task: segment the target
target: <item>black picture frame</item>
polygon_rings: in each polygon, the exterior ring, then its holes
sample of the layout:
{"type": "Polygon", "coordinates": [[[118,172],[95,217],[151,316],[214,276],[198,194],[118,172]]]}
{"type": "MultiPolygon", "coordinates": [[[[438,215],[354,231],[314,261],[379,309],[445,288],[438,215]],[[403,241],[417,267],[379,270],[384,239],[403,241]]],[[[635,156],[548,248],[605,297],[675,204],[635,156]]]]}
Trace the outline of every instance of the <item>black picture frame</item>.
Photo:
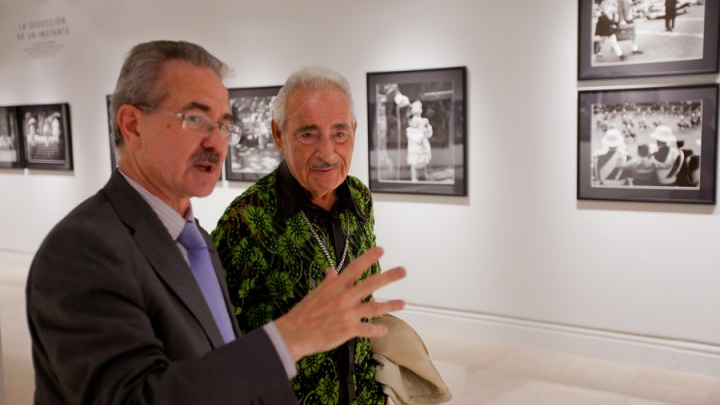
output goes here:
{"type": "Polygon", "coordinates": [[[69,104],[65,103],[58,104],[28,105],[17,107],[18,122],[21,126],[21,130],[23,146],[25,167],[30,168],[58,170],[73,170],[72,139],[69,110],[69,104]]]}
{"type": "Polygon", "coordinates": [[[419,194],[455,196],[467,196],[466,141],[466,66],[447,68],[367,73],[367,87],[369,150],[369,186],[371,191],[382,193],[419,194]],[[412,144],[408,148],[408,129],[412,129],[412,144]],[[427,139],[429,133],[428,124],[432,131],[431,137],[427,139]]]}
{"type": "Polygon", "coordinates": [[[24,157],[21,139],[17,122],[17,112],[15,107],[10,106],[0,107],[0,168],[24,168],[24,157]]]}
{"type": "Polygon", "coordinates": [[[115,169],[118,165],[119,161],[116,148],[115,140],[113,134],[112,127],[113,127],[111,110],[110,109],[111,105],[111,101],[112,95],[108,94],[105,98],[106,106],[106,111],[108,123],[108,128],[110,161],[110,165],[111,171],[115,169]]]}
{"type": "Polygon", "coordinates": [[[267,86],[263,87],[234,88],[229,89],[230,106],[234,121],[241,129],[238,139],[235,139],[236,143],[231,142],[225,162],[225,178],[230,181],[241,181],[252,182],[256,181],[276,168],[282,160],[282,154],[276,147],[273,140],[271,131],[272,103],[281,86],[267,86]]]}
{"type": "Polygon", "coordinates": [[[578,104],[577,199],[714,204],[716,199],[716,151],[718,103],[718,84],[655,88],[579,91],[578,104]]]}
{"type": "Polygon", "coordinates": [[[600,7],[598,0],[579,0],[578,51],[578,79],[603,79],[665,75],[696,74],[718,72],[718,65],[720,1],[681,0],[673,31],[666,31],[664,15],[664,1],[645,1],[631,8],[634,19],[631,24],[621,23],[617,29],[610,28],[604,29],[607,25],[601,23],[600,30],[596,31],[600,7]],[[613,49],[611,35],[607,36],[594,35],[613,31],[622,52],[622,61],[613,49]],[[636,38],[635,42],[642,54],[633,53],[633,32],[636,38]]]}

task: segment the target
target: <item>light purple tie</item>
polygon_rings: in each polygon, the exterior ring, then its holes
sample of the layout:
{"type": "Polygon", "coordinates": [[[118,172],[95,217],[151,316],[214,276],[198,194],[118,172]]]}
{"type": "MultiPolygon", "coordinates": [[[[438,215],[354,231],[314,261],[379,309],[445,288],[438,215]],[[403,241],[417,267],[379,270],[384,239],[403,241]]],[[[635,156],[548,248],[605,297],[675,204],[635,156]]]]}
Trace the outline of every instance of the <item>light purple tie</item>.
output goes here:
{"type": "Polygon", "coordinates": [[[225,343],[229,342],[235,339],[235,335],[232,327],[227,308],[207,247],[206,242],[194,221],[187,221],[181,233],[177,239],[186,249],[188,253],[188,260],[193,274],[203,294],[225,343]]]}

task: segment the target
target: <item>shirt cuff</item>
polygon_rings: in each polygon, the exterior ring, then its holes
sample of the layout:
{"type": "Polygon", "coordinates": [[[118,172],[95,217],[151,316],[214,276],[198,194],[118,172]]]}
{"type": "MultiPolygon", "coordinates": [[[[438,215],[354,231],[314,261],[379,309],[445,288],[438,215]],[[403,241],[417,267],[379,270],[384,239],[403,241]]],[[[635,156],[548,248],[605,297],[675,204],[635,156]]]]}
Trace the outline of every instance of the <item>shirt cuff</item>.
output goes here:
{"type": "Polygon", "coordinates": [[[278,330],[274,322],[271,322],[263,326],[263,328],[269,337],[275,348],[288,376],[288,379],[292,379],[296,376],[297,372],[294,361],[293,361],[288,348],[284,340],[278,330]]]}

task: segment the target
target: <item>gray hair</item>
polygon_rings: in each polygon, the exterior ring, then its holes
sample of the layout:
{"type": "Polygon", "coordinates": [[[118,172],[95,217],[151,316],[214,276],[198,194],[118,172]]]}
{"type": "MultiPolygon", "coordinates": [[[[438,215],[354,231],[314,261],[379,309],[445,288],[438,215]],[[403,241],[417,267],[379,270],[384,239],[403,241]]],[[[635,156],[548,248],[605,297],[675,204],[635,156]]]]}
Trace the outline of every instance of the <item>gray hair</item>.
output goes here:
{"type": "Polygon", "coordinates": [[[335,70],[321,66],[308,66],[292,73],[287,79],[285,83],[278,93],[273,102],[273,119],[281,130],[285,130],[286,118],[285,111],[288,97],[296,91],[301,90],[318,90],[330,87],[336,88],[346,95],[352,116],[353,124],[356,120],[351,90],[349,83],[345,77],[335,70]]]}
{"type": "Polygon", "coordinates": [[[110,115],[113,137],[116,146],[121,147],[124,142],[117,121],[117,112],[120,106],[124,104],[140,105],[151,108],[156,108],[168,95],[167,89],[158,85],[162,69],[165,63],[172,60],[183,60],[197,66],[210,68],[223,80],[230,72],[230,68],[202,47],[195,44],[183,41],[153,41],[135,45],[128,54],[122,67],[110,104],[110,115]]]}

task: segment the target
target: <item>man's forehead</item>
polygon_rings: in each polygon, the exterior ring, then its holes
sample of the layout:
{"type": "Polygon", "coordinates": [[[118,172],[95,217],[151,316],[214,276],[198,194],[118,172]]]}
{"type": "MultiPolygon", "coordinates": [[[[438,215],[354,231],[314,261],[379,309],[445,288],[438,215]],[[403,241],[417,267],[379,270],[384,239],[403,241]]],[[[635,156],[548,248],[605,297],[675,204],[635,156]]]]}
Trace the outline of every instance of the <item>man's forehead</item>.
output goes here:
{"type": "Polygon", "coordinates": [[[351,110],[349,101],[347,97],[342,91],[332,88],[325,88],[317,90],[297,90],[288,97],[287,104],[287,111],[308,112],[320,107],[324,110],[337,110],[339,108],[351,115],[351,110]]]}
{"type": "Polygon", "coordinates": [[[169,100],[179,108],[186,110],[196,109],[208,112],[217,108],[223,114],[230,114],[229,93],[219,76],[210,68],[197,66],[189,63],[176,63],[174,67],[169,61],[164,67],[161,77],[161,83],[167,92],[165,99],[169,100]]]}

